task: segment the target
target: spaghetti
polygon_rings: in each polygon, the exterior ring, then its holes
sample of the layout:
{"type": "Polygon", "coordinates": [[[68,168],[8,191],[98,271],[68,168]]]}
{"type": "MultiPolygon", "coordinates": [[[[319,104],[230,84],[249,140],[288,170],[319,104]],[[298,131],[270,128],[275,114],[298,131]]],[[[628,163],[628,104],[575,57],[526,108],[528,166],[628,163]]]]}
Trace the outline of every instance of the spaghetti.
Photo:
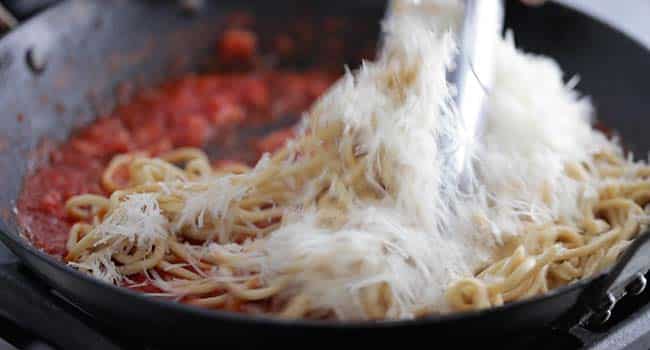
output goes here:
{"type": "Polygon", "coordinates": [[[491,123],[497,126],[509,117],[508,125],[541,125],[526,141],[530,151],[490,128],[486,151],[475,151],[477,171],[472,193],[447,193],[442,197],[444,173],[435,138],[459,132],[445,76],[453,48],[451,37],[421,18],[404,13],[386,24],[389,35],[379,61],[367,65],[354,76],[348,74],[311,109],[299,134],[273,154],[263,156],[253,168],[234,163],[213,167],[203,151],[193,148],[180,148],[152,157],[145,153],[128,153],[115,156],[102,173],[102,188],[111,195],[83,194],[67,199],[65,210],[76,222],[68,232],[66,262],[106,282],[137,287],[143,279],[157,288],[155,295],[172,297],[197,306],[297,318],[378,319],[415,317],[435,312],[479,309],[527,298],[592,275],[612,264],[629,243],[646,227],[650,197],[650,166],[625,158],[617,145],[589,127],[587,109],[562,82],[558,67],[543,60],[516,52],[510,43],[499,43],[503,59],[491,110],[491,123]],[[503,70],[520,68],[518,74],[541,71],[548,98],[540,104],[520,87],[522,82],[507,75],[503,70]],[[542,121],[559,115],[573,140],[558,140],[542,121]],[[526,172],[540,165],[550,169],[537,180],[526,176],[526,172]],[[551,114],[548,105],[558,106],[551,114]]]}
{"type": "MultiPolygon", "coordinates": [[[[268,159],[261,167],[244,172],[239,168],[218,168],[200,172],[194,169],[209,169],[206,156],[197,149],[180,149],[154,159],[141,156],[130,157],[126,164],[120,155],[113,160],[128,168],[131,182],[123,188],[116,189],[109,198],[96,195],[82,195],[71,198],[65,206],[68,213],[82,220],[71,228],[66,261],[77,261],[74,265],[103,279],[118,282],[119,277],[149,270],[162,271],[173,279],[156,281],[168,292],[188,298],[190,303],[207,307],[230,307],[243,303],[267,299],[279,294],[289,284],[285,277],[262,284],[259,268],[248,257],[256,254],[255,239],[262,238],[278,227],[287,208],[297,205],[318,207],[324,225],[337,225],[351,197],[374,200],[381,199],[381,192],[371,185],[360,170],[320,178],[311,195],[295,203],[296,193],[304,190],[305,182],[319,173],[314,170],[326,162],[334,163],[332,154],[288,163],[290,153],[285,149],[268,159]],[[159,210],[164,213],[163,225],[178,229],[173,237],[160,237],[144,244],[128,238],[106,238],[102,236],[102,226],[120,214],[120,210],[131,203],[139,210],[159,210]],[[216,185],[246,187],[219,212],[202,212],[196,223],[183,219],[183,208],[198,195],[223,190],[216,185]],[[182,167],[164,161],[172,158],[182,167]],[[207,182],[192,182],[201,177],[207,182]],[[230,242],[238,242],[235,250],[230,242]]],[[[583,215],[578,225],[555,222],[526,225],[523,234],[509,242],[508,246],[516,247],[473,277],[458,280],[447,290],[447,299],[454,310],[480,309],[545,293],[549,290],[589,276],[613,264],[620,253],[646,226],[644,219],[650,195],[649,167],[636,165],[615,154],[597,154],[592,168],[579,165],[567,165],[567,173],[577,181],[585,182],[596,179],[604,184],[597,186],[597,196],[581,199],[583,215]]],[[[384,284],[363,293],[368,314],[375,318],[383,318],[391,298],[384,284]]],[[[299,295],[288,301],[280,313],[292,317],[303,317],[309,313],[309,298],[299,295]]],[[[362,169],[363,157],[348,150],[345,154],[350,169],[362,169]]],[[[312,136],[301,139],[297,149],[309,153],[316,137],[312,136]]],[[[110,180],[116,167],[109,166],[103,175],[110,180]]],[[[142,226],[142,232],[157,232],[142,226]]]]}
{"type": "Polygon", "coordinates": [[[558,221],[526,225],[524,233],[508,243],[515,249],[508,251],[504,257],[486,267],[474,277],[461,279],[453,284],[447,292],[447,299],[455,310],[472,310],[501,305],[504,303],[542,294],[554,288],[568,284],[577,279],[589,277],[613,264],[621,253],[639,233],[647,229],[647,205],[650,201],[650,182],[645,175],[650,169],[646,166],[632,163],[617,154],[604,153],[595,155],[592,166],[588,167],[581,164],[567,164],[567,174],[579,182],[597,181],[595,196],[579,199],[582,215],[577,224],[569,224],[558,221]]]}

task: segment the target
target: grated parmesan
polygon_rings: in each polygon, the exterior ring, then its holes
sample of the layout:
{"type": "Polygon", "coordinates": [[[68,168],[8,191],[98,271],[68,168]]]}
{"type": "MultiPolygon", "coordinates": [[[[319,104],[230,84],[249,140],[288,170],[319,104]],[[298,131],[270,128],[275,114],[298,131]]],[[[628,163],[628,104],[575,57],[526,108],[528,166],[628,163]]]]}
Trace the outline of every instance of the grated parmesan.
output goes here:
{"type": "Polygon", "coordinates": [[[148,251],[151,249],[156,240],[168,238],[169,232],[169,223],[166,217],[161,212],[157,199],[157,194],[153,193],[138,193],[127,195],[125,200],[98,225],[94,229],[91,233],[98,235],[102,238],[96,244],[96,246],[115,239],[119,241],[126,240],[134,244],[138,247],[146,247],[148,251]]]}
{"type": "Polygon", "coordinates": [[[453,49],[453,37],[447,29],[456,22],[448,19],[458,13],[458,2],[430,0],[443,20],[433,20],[415,7],[397,10],[385,24],[386,38],[379,61],[365,64],[358,72],[346,74],[313,108],[309,116],[325,125],[332,120],[344,120],[347,134],[359,140],[368,157],[368,168],[377,169],[382,180],[397,189],[381,205],[361,203],[352,209],[344,226],[334,230],[317,225],[314,212],[297,213],[286,218],[286,223],[268,237],[264,251],[267,257],[262,269],[266,278],[294,272],[292,293],[307,295],[314,309],[334,310],[339,319],[366,319],[370,317],[360,301],[363,286],[379,283],[387,284],[394,301],[388,313],[388,318],[410,318],[421,307],[441,311],[449,309],[443,296],[448,284],[461,277],[469,277],[494,257],[504,234],[517,235],[525,222],[549,220],[577,215],[577,199],[585,188],[563,173],[566,161],[587,161],[593,153],[611,146],[600,133],[590,128],[592,105],[573,90],[575,81],[565,84],[559,67],[552,59],[523,53],[515,49],[512,37],[498,42],[498,61],[496,85],[491,93],[485,145],[474,154],[478,171],[474,180],[475,191],[468,198],[455,194],[441,197],[439,180],[444,176],[435,140],[441,135],[453,138],[457,131],[453,106],[448,105],[451,87],[446,84],[445,75],[453,49]],[[551,194],[551,202],[544,202],[544,188],[551,194]]]}

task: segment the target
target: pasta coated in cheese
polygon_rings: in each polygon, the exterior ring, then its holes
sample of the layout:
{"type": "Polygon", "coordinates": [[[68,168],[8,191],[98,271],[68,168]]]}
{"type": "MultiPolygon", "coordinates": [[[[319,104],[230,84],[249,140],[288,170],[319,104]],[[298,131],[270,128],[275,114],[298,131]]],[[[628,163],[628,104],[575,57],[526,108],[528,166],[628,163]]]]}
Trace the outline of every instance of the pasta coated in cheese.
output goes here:
{"type": "MultiPolygon", "coordinates": [[[[484,308],[537,295],[595,273],[612,264],[624,248],[645,228],[650,190],[650,167],[624,157],[619,146],[591,127],[591,105],[562,80],[562,72],[553,60],[516,51],[512,38],[498,42],[497,80],[491,96],[485,145],[474,153],[476,171],[466,194],[444,185],[443,157],[437,147],[438,137],[452,138],[459,127],[446,77],[455,48],[450,18],[443,15],[436,22],[412,12],[397,12],[385,24],[386,40],[379,59],[343,76],[307,113],[302,131],[281,149],[260,159],[255,167],[213,167],[200,149],[178,149],[154,158],[141,154],[117,155],[107,167],[101,180],[110,197],[86,194],[69,199],[65,210],[79,221],[70,229],[66,260],[79,269],[111,283],[130,285],[132,274],[143,273],[163,294],[205,307],[240,311],[242,304],[256,306],[249,309],[289,318],[386,319],[412,318],[431,313],[484,308]],[[117,179],[124,173],[128,174],[126,183],[117,179]]],[[[447,10],[458,14],[458,6],[445,2],[447,10]]]]}

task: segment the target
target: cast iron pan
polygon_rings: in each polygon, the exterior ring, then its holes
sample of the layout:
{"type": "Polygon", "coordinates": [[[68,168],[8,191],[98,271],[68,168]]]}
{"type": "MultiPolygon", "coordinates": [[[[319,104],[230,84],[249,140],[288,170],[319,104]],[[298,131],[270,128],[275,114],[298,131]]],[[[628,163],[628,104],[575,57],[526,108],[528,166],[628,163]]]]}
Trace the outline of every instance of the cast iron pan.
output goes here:
{"type": "MultiPolygon", "coordinates": [[[[357,41],[375,40],[384,4],[380,1],[356,1],[330,0],[326,2],[283,1],[207,1],[198,12],[188,13],[172,1],[79,1],[62,3],[30,20],[0,40],[0,103],[2,107],[0,137],[0,238],[30,271],[39,277],[47,288],[31,288],[14,264],[4,264],[0,270],[0,309],[23,311],[32,320],[31,327],[47,335],[50,341],[64,348],[77,347],[111,348],[110,342],[100,336],[83,338],[92,331],[71,317],[58,316],[56,303],[50,300],[53,291],[83,309],[93,319],[124,334],[166,344],[267,344],[276,341],[282,346],[291,336],[293,345],[313,345],[316,338],[319,343],[354,339],[363,342],[371,340],[395,341],[403,345],[405,339],[482,339],[529,331],[553,322],[560,327],[580,321],[561,318],[572,308],[572,314],[604,320],[615,299],[630,291],[630,282],[638,290],[643,283],[640,278],[650,265],[647,234],[642,235],[613,269],[593,279],[583,280],[536,298],[484,311],[397,322],[347,323],[278,320],[205,310],[151,298],[99,282],[69,268],[30,246],[20,235],[13,209],[25,176],[35,164],[43,140],[61,141],[73,130],[111,109],[121,96],[117,87],[126,81],[137,87],[154,85],[169,77],[204,68],[226,15],[238,8],[245,8],[275,26],[265,30],[280,32],[309,6],[313,16],[338,16],[371,29],[363,37],[351,32],[345,38],[353,48],[357,41]]],[[[551,4],[528,10],[512,1],[508,7],[507,24],[517,31],[516,41],[527,49],[556,57],[569,76],[579,73],[582,78],[579,88],[594,99],[600,120],[619,132],[629,149],[641,155],[650,149],[650,139],[642,132],[649,127],[647,85],[650,80],[650,53],[637,43],[609,27],[582,14],[551,4]]]]}

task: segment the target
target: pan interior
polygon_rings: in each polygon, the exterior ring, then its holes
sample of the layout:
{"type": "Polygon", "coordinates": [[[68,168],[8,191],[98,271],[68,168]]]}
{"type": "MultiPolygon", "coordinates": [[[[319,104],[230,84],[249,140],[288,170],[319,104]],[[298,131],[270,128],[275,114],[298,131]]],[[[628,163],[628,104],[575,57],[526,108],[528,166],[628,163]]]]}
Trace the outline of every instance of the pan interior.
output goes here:
{"type": "MultiPolygon", "coordinates": [[[[0,133],[0,168],[3,173],[0,177],[0,229],[6,234],[16,235],[19,231],[13,209],[25,175],[45,158],[48,147],[62,140],[77,128],[88,123],[97,116],[105,114],[140,88],[155,85],[168,78],[189,72],[210,70],[209,56],[229,14],[241,10],[236,3],[210,2],[198,13],[190,15],[170,4],[158,5],[144,2],[73,2],[50,12],[8,36],[0,44],[0,102],[5,110],[1,117],[4,126],[0,133]],[[24,63],[24,56],[31,49],[46,57],[47,64],[42,72],[34,72],[24,63]]],[[[579,89],[594,99],[600,121],[618,131],[628,148],[643,157],[650,148],[650,140],[641,133],[650,122],[646,116],[650,103],[643,93],[650,76],[650,57],[644,49],[620,34],[590,19],[555,5],[533,10],[510,4],[507,26],[516,29],[518,44],[526,49],[555,57],[567,73],[567,79],[577,73],[582,78],[579,89]]],[[[342,35],[350,51],[325,63],[335,65],[358,64],[360,43],[374,44],[383,8],[374,2],[351,4],[341,1],[330,2],[330,6],[308,10],[294,1],[276,1],[271,7],[266,1],[247,3],[247,9],[253,12],[260,23],[259,32],[269,35],[287,30],[286,23],[295,23],[297,19],[337,16],[364,27],[367,31],[353,30],[342,35]]],[[[300,68],[323,64],[322,55],[301,57],[283,64],[300,68]]]]}

